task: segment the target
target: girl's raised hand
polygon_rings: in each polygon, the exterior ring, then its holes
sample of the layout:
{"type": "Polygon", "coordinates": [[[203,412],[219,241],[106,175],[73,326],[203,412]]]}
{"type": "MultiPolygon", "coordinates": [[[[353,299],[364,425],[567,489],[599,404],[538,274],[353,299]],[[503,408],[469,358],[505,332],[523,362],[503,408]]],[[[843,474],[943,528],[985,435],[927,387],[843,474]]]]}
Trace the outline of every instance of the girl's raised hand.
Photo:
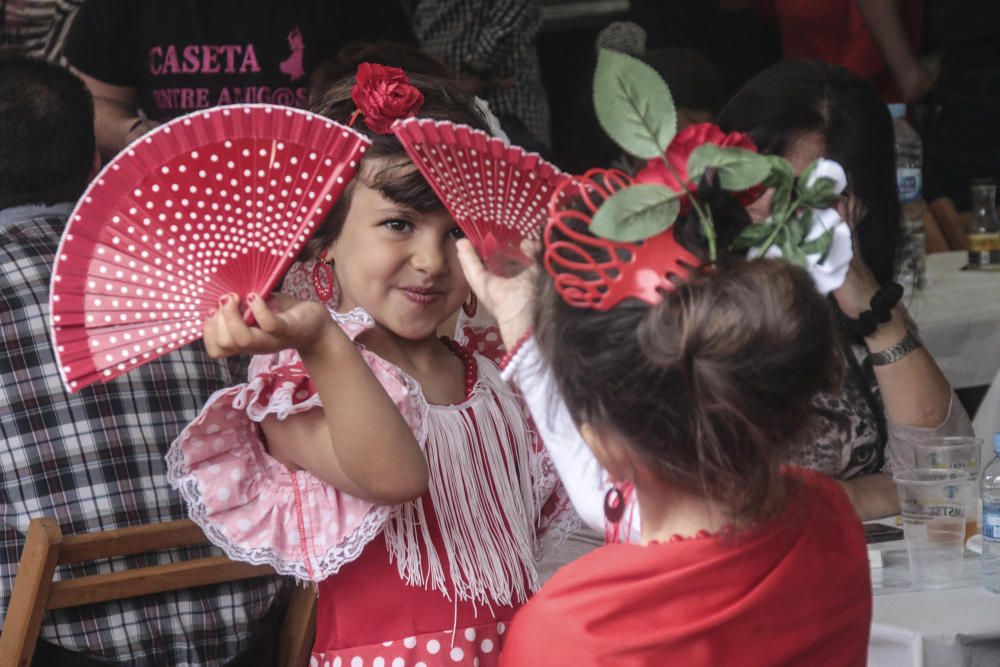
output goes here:
{"type": "Polygon", "coordinates": [[[208,354],[216,358],[234,355],[266,354],[293,348],[305,354],[323,338],[323,334],[329,330],[340,330],[334,324],[325,306],[316,302],[298,300],[284,294],[275,294],[266,300],[251,292],[247,297],[247,303],[256,323],[252,326],[245,323],[243,313],[244,309],[237,294],[229,294],[222,298],[218,309],[204,324],[204,338],[208,354]]]}
{"type": "MultiPolygon", "coordinates": [[[[480,302],[496,319],[505,345],[510,349],[532,325],[532,305],[537,267],[533,266],[510,278],[499,276],[490,272],[479,257],[469,240],[463,238],[457,242],[458,257],[468,283],[480,302]]],[[[537,253],[537,242],[523,241],[520,249],[529,257],[534,257],[537,253]]]]}

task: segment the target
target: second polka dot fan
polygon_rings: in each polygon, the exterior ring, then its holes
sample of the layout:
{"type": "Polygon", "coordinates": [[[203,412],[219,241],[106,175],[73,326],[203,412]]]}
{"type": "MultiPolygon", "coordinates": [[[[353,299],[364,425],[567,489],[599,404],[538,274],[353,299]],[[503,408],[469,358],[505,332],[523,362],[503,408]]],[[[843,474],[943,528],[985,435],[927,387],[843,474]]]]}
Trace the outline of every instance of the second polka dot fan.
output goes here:
{"type": "Polygon", "coordinates": [[[570,177],[535,153],[528,152],[480,130],[448,121],[408,118],[394,124],[392,130],[462,230],[488,265],[502,272],[506,263],[524,264],[526,260],[519,249],[522,239],[539,240],[547,219],[550,199],[561,183],[570,177]]]}
{"type": "Polygon", "coordinates": [[[128,147],[104,168],[80,200],[67,225],[54,263],[50,297],[52,334],[63,379],[71,392],[97,381],[106,381],[202,336],[203,320],[224,293],[270,292],[354,175],[369,140],[349,128],[305,111],[267,105],[238,105],[197,112],[163,125],[128,147]]]}

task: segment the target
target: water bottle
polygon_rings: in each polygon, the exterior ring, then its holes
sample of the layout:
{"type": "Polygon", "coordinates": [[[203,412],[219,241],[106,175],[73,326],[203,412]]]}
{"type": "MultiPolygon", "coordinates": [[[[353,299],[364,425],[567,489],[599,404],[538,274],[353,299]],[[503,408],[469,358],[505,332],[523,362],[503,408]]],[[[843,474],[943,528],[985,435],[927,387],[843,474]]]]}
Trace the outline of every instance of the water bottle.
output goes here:
{"type": "Polygon", "coordinates": [[[926,207],[922,199],[922,144],[919,134],[906,122],[906,104],[890,104],[889,108],[894,126],[898,192],[902,210],[903,237],[898,278],[900,283],[917,288],[924,287],[926,268],[925,231],[923,217],[926,207]]]}
{"type": "Polygon", "coordinates": [[[995,199],[996,183],[990,179],[974,179],[971,184],[973,203],[973,214],[967,232],[969,251],[969,268],[979,269],[1000,270],[1000,221],[997,214],[995,199]]]}
{"type": "Polygon", "coordinates": [[[1000,433],[997,433],[994,440],[994,447],[996,454],[982,473],[981,486],[981,495],[983,507],[982,528],[982,549],[981,562],[985,587],[994,592],[1000,593],[1000,433]]]}

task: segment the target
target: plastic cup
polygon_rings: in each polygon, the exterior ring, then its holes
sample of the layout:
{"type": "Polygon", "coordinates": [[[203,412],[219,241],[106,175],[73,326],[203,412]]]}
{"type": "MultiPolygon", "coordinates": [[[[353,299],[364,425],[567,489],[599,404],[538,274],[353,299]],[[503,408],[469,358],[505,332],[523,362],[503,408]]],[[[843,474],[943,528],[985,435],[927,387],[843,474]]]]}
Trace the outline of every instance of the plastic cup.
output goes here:
{"type": "Polygon", "coordinates": [[[966,540],[979,532],[978,521],[981,514],[979,506],[979,484],[981,465],[982,439],[973,437],[942,437],[929,439],[923,443],[914,445],[914,463],[916,469],[943,469],[969,472],[970,486],[967,499],[965,536],[966,540]]]}
{"type": "Polygon", "coordinates": [[[894,476],[900,501],[905,541],[909,558],[911,578],[915,584],[928,588],[944,586],[962,577],[967,497],[970,484],[969,473],[963,470],[917,469],[898,473],[894,476]]]}

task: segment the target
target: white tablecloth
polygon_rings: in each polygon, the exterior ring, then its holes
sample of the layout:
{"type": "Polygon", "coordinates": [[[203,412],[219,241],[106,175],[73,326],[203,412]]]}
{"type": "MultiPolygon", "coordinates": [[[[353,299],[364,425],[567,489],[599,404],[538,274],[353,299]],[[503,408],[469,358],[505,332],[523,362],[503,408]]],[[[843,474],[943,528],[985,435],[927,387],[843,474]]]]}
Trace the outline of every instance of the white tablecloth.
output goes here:
{"type": "Polygon", "coordinates": [[[869,667],[947,667],[960,666],[995,667],[1000,664],[1000,596],[980,586],[934,591],[925,591],[877,596],[874,600],[874,619],[868,662],[869,667]]]}
{"type": "Polygon", "coordinates": [[[927,261],[927,284],[925,288],[904,297],[904,302],[919,328],[924,343],[954,387],[963,388],[990,384],[1000,369],[1000,272],[961,271],[967,262],[967,254],[963,251],[929,254],[927,261]]]}
{"type": "MultiPolygon", "coordinates": [[[[954,665],[1000,666],[1000,595],[985,590],[979,554],[971,549],[964,550],[962,575],[947,588],[923,591],[911,581],[905,541],[901,540],[869,545],[869,550],[881,550],[884,566],[871,569],[874,598],[873,617],[867,667],[950,667],[954,665]]],[[[895,526],[898,522],[898,517],[889,517],[872,522],[895,526]]]]}
{"type": "MultiPolygon", "coordinates": [[[[978,555],[966,551],[965,576],[960,587],[941,590],[912,590],[912,586],[901,586],[901,592],[891,593],[875,586],[873,621],[868,660],[869,667],[947,667],[958,666],[995,667],[1000,664],[1000,594],[995,594],[982,587],[978,555]]],[[[887,548],[886,557],[889,568],[888,577],[908,581],[908,569],[904,543],[898,542],[887,548]]],[[[881,573],[874,569],[872,578],[877,579],[881,573]]]]}

